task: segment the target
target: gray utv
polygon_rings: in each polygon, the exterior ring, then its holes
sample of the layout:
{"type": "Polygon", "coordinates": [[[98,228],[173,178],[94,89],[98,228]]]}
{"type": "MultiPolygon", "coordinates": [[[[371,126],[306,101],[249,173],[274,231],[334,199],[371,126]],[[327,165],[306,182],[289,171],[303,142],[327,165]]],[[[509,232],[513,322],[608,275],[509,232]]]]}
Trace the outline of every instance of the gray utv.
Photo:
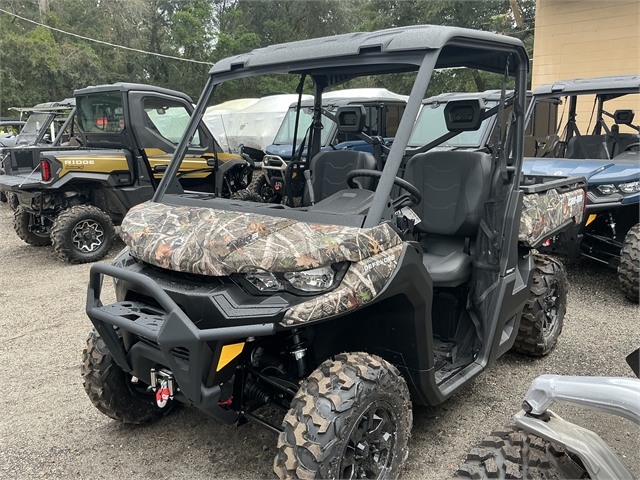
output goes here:
{"type": "MultiPolygon", "coordinates": [[[[121,224],[126,247],[111,265],[96,264],[91,269],[86,311],[94,327],[83,355],[83,378],[88,397],[102,413],[122,422],[140,423],[160,417],[178,403],[191,405],[226,424],[255,422],[279,434],[274,471],[280,478],[396,478],[407,455],[412,422],[412,403],[434,405],[446,400],[511,348],[539,357],[548,353],[558,340],[566,307],[567,284],[563,266],[533,250],[549,237],[582,220],[585,179],[521,175],[528,59],[523,44],[516,39],[485,32],[438,26],[414,26],[369,33],[356,33],[271,46],[220,61],[211,69],[207,85],[153,199],[131,209],[121,224]],[[314,82],[314,119],[310,133],[308,159],[289,161],[283,182],[304,182],[298,198],[284,198],[283,204],[256,203],[221,198],[212,193],[185,192],[175,178],[200,118],[219,83],[269,74],[288,74],[314,82]],[[514,110],[494,155],[482,152],[430,152],[426,146],[407,149],[408,140],[434,68],[473,67],[515,78],[514,110]],[[415,72],[413,88],[394,141],[384,159],[359,151],[320,151],[322,92],[355,77],[415,72]],[[102,305],[101,296],[104,275],[114,278],[117,303],[102,305]],[[286,412],[279,426],[260,408],[268,404],[286,412]]],[[[479,129],[486,111],[482,101],[449,102],[446,113],[448,131],[457,132],[479,129]]],[[[337,127],[366,141],[363,106],[347,105],[335,111],[337,127]]]]}
{"type": "MultiPolygon", "coordinates": [[[[622,417],[640,426],[640,379],[623,377],[601,377],[542,375],[533,381],[524,399],[521,411],[514,416],[515,425],[493,432],[471,451],[454,476],[454,480],[473,479],[538,478],[611,480],[632,480],[636,477],[620,457],[595,433],[583,427],[566,421],[552,411],[550,407],[557,403],[570,404],[622,417]]],[[[640,349],[627,356],[627,361],[636,375],[640,378],[640,349]]]]}

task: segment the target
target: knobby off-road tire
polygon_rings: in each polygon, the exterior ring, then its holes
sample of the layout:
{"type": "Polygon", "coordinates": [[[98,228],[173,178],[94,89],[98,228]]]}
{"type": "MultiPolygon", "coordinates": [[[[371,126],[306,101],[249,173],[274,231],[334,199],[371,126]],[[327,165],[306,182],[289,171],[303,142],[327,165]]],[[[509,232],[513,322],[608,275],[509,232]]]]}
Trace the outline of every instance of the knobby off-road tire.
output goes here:
{"type": "Polygon", "coordinates": [[[588,478],[586,470],[576,457],[576,460],[561,446],[552,443],[532,434],[528,434],[514,426],[501,431],[492,432],[491,436],[485,438],[478,447],[471,450],[465,461],[459,468],[454,476],[454,480],[467,479],[551,479],[571,479],[588,478]]]}
{"type": "Polygon", "coordinates": [[[622,291],[630,302],[639,303],[640,275],[640,224],[636,224],[628,232],[623,243],[620,256],[620,263],[618,269],[618,277],[622,291]]]}
{"type": "Polygon", "coordinates": [[[274,462],[274,470],[279,478],[381,478],[392,479],[398,477],[402,463],[407,458],[412,419],[412,408],[407,384],[395,367],[379,357],[363,353],[345,353],[323,363],[305,380],[293,400],[289,411],[283,421],[283,432],[279,434],[277,455],[274,462]]]}
{"type": "Polygon", "coordinates": [[[524,307],[519,329],[513,349],[518,352],[533,356],[543,356],[548,354],[555,346],[563,327],[563,320],[566,310],[568,282],[564,266],[553,258],[543,255],[534,255],[535,266],[530,296],[524,307]]]}
{"type": "Polygon", "coordinates": [[[247,190],[253,192],[259,197],[261,202],[268,203],[277,203],[281,200],[282,196],[273,190],[268,181],[265,173],[264,172],[257,176],[256,176],[247,188],[247,190]]]}
{"type": "Polygon", "coordinates": [[[19,202],[18,198],[16,194],[9,191],[6,195],[7,199],[7,203],[10,207],[12,210],[16,211],[19,207],[19,202]]]}
{"type": "Polygon", "coordinates": [[[39,233],[29,229],[31,221],[32,215],[22,207],[20,207],[14,211],[13,223],[16,234],[25,242],[34,246],[46,246],[52,244],[50,233],[39,233]]]}
{"type": "Polygon", "coordinates": [[[260,196],[256,193],[252,191],[247,188],[233,193],[230,197],[232,199],[254,202],[260,203],[262,200],[260,196]]]}
{"type": "Polygon", "coordinates": [[[99,411],[111,418],[128,424],[141,424],[159,418],[174,409],[175,402],[171,401],[161,410],[154,401],[155,394],[146,392],[146,385],[141,383],[137,385],[131,382],[131,376],[124,371],[116,364],[102,339],[94,330],[89,335],[87,345],[82,354],[82,374],[84,388],[90,400],[99,411]]]}
{"type": "Polygon", "coordinates": [[[77,264],[97,261],[103,258],[109,251],[115,232],[114,226],[109,216],[97,207],[90,205],[81,205],[71,207],[58,215],[51,230],[51,238],[54,249],[60,258],[71,263],[77,264]]]}

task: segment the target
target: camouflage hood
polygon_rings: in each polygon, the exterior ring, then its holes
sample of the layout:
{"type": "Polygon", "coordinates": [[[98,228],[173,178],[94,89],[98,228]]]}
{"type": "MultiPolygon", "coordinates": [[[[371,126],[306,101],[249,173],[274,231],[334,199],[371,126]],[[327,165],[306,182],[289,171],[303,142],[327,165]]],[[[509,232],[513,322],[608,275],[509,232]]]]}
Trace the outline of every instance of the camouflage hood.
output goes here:
{"type": "Polygon", "coordinates": [[[122,222],[122,236],[134,256],[143,261],[160,267],[182,272],[213,276],[227,276],[249,266],[257,266],[272,272],[282,272],[306,270],[344,261],[359,262],[401,244],[401,239],[389,225],[384,224],[371,228],[359,228],[316,224],[252,213],[235,212],[201,207],[175,206],[148,202],[132,208],[122,222]]]}

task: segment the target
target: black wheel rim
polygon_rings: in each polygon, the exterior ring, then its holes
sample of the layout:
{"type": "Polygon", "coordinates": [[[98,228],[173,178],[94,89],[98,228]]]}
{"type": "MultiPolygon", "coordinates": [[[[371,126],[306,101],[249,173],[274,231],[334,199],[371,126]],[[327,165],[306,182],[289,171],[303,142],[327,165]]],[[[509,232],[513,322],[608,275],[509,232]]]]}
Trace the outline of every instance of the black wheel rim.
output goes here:
{"type": "Polygon", "coordinates": [[[382,479],[390,471],[396,439],[397,427],[396,417],[390,406],[385,402],[378,401],[371,404],[360,416],[354,424],[343,454],[339,472],[342,479],[382,479]]]}
{"type": "Polygon", "coordinates": [[[553,333],[557,324],[558,318],[558,299],[559,295],[558,290],[558,285],[556,281],[552,281],[549,287],[547,294],[543,299],[544,305],[543,332],[544,336],[547,337],[553,333]]]}
{"type": "Polygon", "coordinates": [[[94,220],[82,220],[75,225],[72,230],[72,243],[77,250],[83,253],[91,253],[97,251],[103,244],[105,235],[104,230],[101,224],[94,220]]]}

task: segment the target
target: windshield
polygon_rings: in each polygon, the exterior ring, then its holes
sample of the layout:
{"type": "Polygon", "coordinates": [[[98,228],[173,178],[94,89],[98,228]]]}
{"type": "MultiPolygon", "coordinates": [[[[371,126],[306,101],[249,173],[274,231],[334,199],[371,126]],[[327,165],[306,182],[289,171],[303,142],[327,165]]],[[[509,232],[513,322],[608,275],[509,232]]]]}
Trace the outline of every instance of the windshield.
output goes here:
{"type": "Polygon", "coordinates": [[[30,115],[20,133],[16,138],[16,142],[21,144],[34,142],[42,127],[46,128],[48,124],[50,113],[41,113],[35,112],[30,115]]]}
{"type": "MultiPolygon", "coordinates": [[[[293,143],[296,115],[296,108],[294,107],[289,109],[274,140],[274,144],[279,145],[285,145],[293,143]]],[[[300,145],[311,123],[312,117],[312,108],[301,108],[300,112],[298,128],[296,139],[296,144],[300,145]]],[[[328,136],[336,123],[324,116],[322,118],[323,128],[321,134],[321,145],[326,145],[328,136]]]]}
{"type": "MultiPolygon", "coordinates": [[[[425,104],[421,110],[409,142],[410,146],[420,146],[425,145],[448,133],[444,115],[444,110],[447,103],[433,103],[431,104],[425,104]]],[[[479,147],[482,139],[486,130],[489,126],[491,118],[487,118],[482,123],[479,129],[475,131],[468,131],[462,132],[439,146],[450,146],[455,147],[460,146],[479,147]]],[[[496,105],[496,102],[485,102],[486,110],[496,105]]]]}

